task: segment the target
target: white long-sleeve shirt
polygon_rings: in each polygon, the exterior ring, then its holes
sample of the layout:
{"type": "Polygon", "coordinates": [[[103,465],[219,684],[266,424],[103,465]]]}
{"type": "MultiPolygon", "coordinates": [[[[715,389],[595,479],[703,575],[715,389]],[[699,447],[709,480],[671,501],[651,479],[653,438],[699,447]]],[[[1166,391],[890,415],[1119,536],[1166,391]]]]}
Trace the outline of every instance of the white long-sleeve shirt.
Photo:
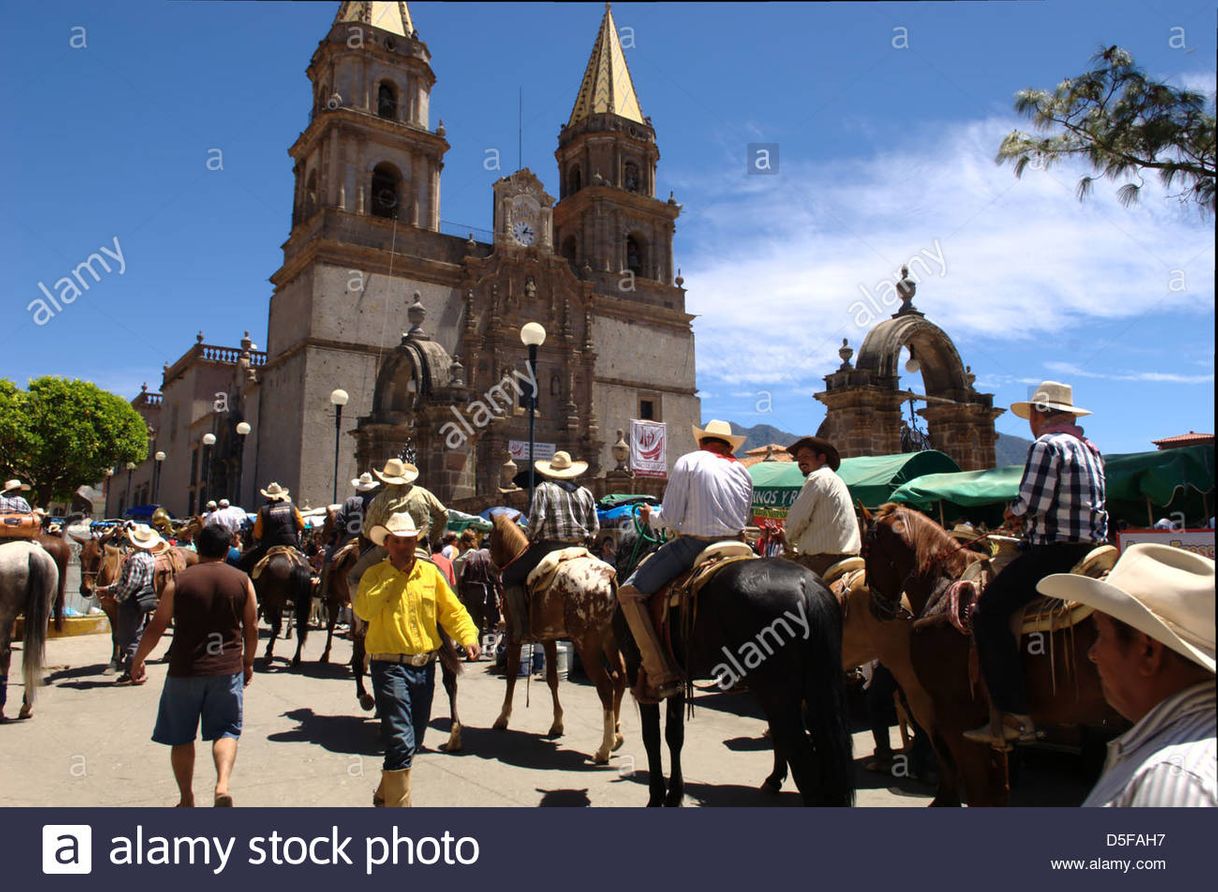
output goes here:
{"type": "Polygon", "coordinates": [[[804,484],[789,511],[785,524],[788,544],[797,548],[801,555],[836,554],[857,555],[861,550],[861,539],[848,488],[842,480],[829,466],[825,465],[808,474],[804,484]]]}
{"type": "Polygon", "coordinates": [[[704,450],[699,450],[680,457],[671,471],[660,513],[652,515],[651,525],[664,527],[676,533],[691,536],[733,538],[750,523],[752,503],[752,478],[742,464],[704,450]]]}

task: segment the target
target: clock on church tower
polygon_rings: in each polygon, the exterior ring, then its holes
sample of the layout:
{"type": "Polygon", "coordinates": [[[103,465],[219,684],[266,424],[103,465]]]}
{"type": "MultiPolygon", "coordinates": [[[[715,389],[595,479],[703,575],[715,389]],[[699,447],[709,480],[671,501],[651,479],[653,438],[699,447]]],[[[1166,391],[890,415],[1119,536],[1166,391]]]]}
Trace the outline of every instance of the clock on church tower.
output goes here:
{"type": "Polygon", "coordinates": [[[546,194],[539,179],[527,169],[522,169],[494,183],[494,242],[497,248],[501,246],[511,249],[535,248],[544,253],[551,253],[553,249],[552,209],[555,199],[546,194]]]}

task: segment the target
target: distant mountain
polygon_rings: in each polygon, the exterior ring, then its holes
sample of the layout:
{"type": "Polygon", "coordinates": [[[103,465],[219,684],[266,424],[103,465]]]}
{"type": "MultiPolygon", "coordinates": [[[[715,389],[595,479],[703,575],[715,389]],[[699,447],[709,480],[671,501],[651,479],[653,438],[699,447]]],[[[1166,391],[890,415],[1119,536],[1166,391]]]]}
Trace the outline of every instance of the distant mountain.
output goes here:
{"type": "MultiPolygon", "coordinates": [[[[786,446],[794,442],[799,436],[767,424],[760,424],[746,428],[732,423],[732,431],[738,435],[744,435],[747,439],[737,454],[742,455],[749,450],[774,443],[786,446]]],[[[1011,465],[1021,465],[1025,462],[1028,448],[1032,440],[999,432],[996,447],[996,465],[1000,467],[1011,465]]]]}
{"type": "Polygon", "coordinates": [[[731,423],[733,433],[748,437],[737,454],[742,454],[753,448],[763,447],[772,443],[786,446],[798,440],[798,435],[792,434],[767,424],[760,424],[747,428],[731,423]]]}
{"type": "Polygon", "coordinates": [[[1027,458],[1027,451],[1033,440],[1003,433],[999,433],[996,445],[996,466],[1001,467],[1008,465],[1023,465],[1027,458]]]}

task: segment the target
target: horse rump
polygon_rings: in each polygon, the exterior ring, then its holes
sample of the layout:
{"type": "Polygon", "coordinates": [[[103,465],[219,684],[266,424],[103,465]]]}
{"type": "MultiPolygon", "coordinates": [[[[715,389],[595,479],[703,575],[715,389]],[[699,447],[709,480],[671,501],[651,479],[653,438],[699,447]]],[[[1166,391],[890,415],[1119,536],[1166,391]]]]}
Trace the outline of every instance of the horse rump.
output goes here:
{"type": "Polygon", "coordinates": [[[844,674],[841,668],[841,620],[835,597],[809,572],[802,595],[808,620],[808,635],[804,645],[804,701],[806,709],[806,723],[811,736],[816,761],[822,805],[849,806],[855,801],[855,778],[844,674]]]}
{"type": "Polygon", "coordinates": [[[25,612],[23,651],[23,677],[27,709],[33,706],[38,688],[41,684],[45,657],[46,635],[55,588],[58,584],[58,569],[53,559],[41,547],[35,546],[30,551],[28,558],[28,570],[25,612]]]}

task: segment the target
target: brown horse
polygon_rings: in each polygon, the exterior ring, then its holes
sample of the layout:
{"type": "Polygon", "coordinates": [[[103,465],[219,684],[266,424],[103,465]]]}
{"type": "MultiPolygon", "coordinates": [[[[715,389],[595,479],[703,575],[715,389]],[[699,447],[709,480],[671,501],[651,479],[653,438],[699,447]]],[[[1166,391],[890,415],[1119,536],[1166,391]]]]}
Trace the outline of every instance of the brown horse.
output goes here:
{"type": "MultiPolygon", "coordinates": [[[[547,669],[547,681],[553,700],[553,722],[547,736],[557,737],[563,734],[563,713],[558,695],[557,640],[572,639],[585,672],[596,687],[603,708],[603,737],[592,759],[597,764],[607,763],[611,753],[624,743],[620,728],[620,708],[625,686],[625,666],[613,629],[617,585],[613,568],[594,558],[581,558],[564,563],[548,592],[532,594],[530,612],[532,634],[522,641],[511,638],[512,623],[508,621],[506,692],[502,710],[493,727],[498,731],[508,728],[522,642],[539,641],[544,646],[547,669]]],[[[522,554],[529,544],[524,531],[514,522],[498,514],[490,538],[491,561],[501,570],[522,554]]]]}
{"type": "Polygon", "coordinates": [[[54,623],[56,631],[62,631],[63,625],[63,616],[68,565],[71,557],[71,546],[66,540],[63,528],[54,533],[45,528],[35,539],[51,556],[57,565],[59,576],[59,580],[53,608],[54,623]]]}
{"type": "Polygon", "coordinates": [[[310,569],[303,556],[274,551],[263,559],[257,578],[253,580],[258,604],[271,629],[263,661],[263,669],[271,668],[273,661],[273,649],[282,629],[284,609],[291,605],[295,612],[295,622],[298,645],[291,661],[292,668],[298,668],[308,631],[308,622],[312,599],[312,579],[310,569]]]}
{"type": "MultiPolygon", "coordinates": [[[[321,659],[322,664],[328,662],[335,623],[341,607],[350,607],[352,600],[347,575],[360,557],[359,539],[336,551],[328,570],[326,590],[323,594],[329,615],[326,647],[321,659]]],[[[440,629],[441,644],[439,654],[442,682],[449,699],[451,720],[449,740],[438,748],[445,752],[458,752],[462,750],[462,726],[457,709],[458,676],[463,669],[449,637],[440,629]]],[[[364,682],[366,655],[365,646],[366,624],[352,612],[351,630],[353,651],[350,665],[355,679],[358,699],[362,710],[371,711],[375,708],[375,699],[367,690],[364,682]]]]}
{"type": "MultiPolygon", "coordinates": [[[[927,732],[940,762],[941,785],[933,805],[1005,805],[1008,797],[1006,756],[989,746],[966,741],[962,732],[985,722],[989,714],[987,699],[970,669],[971,638],[960,633],[951,620],[951,610],[941,613],[945,590],[981,557],[951,538],[942,528],[920,513],[889,502],[873,516],[865,512],[866,530],[864,552],[872,609],[887,622],[909,624],[909,664],[930,702],[920,708],[911,703],[916,718],[927,732]],[[908,599],[908,613],[901,611],[902,591],[908,599]]],[[[1048,641],[1023,638],[1025,676],[1034,721],[1039,727],[1071,725],[1087,728],[1114,727],[1121,721],[1104,700],[1097,673],[1086,655],[1096,636],[1091,622],[1084,622],[1049,634],[1048,641]]],[[[897,675],[898,666],[885,662],[897,675]]]]}

